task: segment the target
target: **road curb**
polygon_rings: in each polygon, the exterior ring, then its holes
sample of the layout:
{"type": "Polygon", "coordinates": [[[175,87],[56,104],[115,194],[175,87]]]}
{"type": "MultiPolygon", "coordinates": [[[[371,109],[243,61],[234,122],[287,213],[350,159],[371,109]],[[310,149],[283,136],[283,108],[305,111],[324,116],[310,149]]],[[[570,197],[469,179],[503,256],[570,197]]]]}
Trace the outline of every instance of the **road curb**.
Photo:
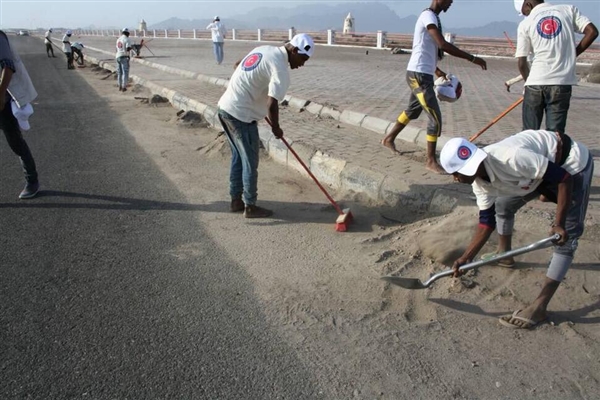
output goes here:
{"type": "MultiPolygon", "coordinates": [[[[389,206],[410,206],[420,210],[438,213],[451,211],[460,201],[461,196],[459,192],[447,191],[443,192],[435,185],[427,187],[362,167],[354,165],[345,160],[336,158],[324,153],[314,146],[300,141],[291,141],[290,145],[321,183],[339,190],[362,193],[371,199],[389,206]]],[[[186,111],[193,111],[202,115],[212,128],[221,131],[216,107],[188,97],[176,91],[164,87],[134,74],[129,74],[132,81],[149,89],[152,93],[160,95],[169,100],[173,107],[186,111]]],[[[258,127],[260,139],[266,151],[273,160],[295,170],[308,177],[305,170],[280,140],[275,138],[266,124],[261,122],[258,127]]],[[[115,71],[117,67],[113,64],[88,55],[87,60],[111,71],[115,71]]],[[[302,105],[304,101],[290,97],[290,104],[302,105]]],[[[360,116],[349,115],[350,119],[357,120],[360,116]]],[[[415,141],[417,136],[409,129],[415,141]]]]}

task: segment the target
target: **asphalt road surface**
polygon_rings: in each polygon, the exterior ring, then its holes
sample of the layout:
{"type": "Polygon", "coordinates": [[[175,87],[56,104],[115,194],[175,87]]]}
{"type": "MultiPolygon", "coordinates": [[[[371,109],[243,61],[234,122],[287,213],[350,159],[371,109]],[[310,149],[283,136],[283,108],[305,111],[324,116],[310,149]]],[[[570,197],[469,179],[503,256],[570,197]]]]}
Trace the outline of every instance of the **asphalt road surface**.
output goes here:
{"type": "Polygon", "coordinates": [[[81,77],[68,70],[62,54],[55,52],[60,59],[47,59],[43,43],[34,37],[10,37],[13,46],[19,51],[39,93],[30,131],[24,134],[37,162],[42,190],[38,198],[27,201],[17,199],[25,181],[18,161],[3,138],[0,142],[0,392],[0,398],[25,398],[42,399],[81,398],[110,399],[117,398],[260,399],[279,398],[302,399],[320,397],[316,379],[267,324],[247,274],[209,239],[204,227],[191,215],[199,210],[188,204],[127,133],[118,117],[81,77]],[[172,250],[188,243],[200,243],[193,257],[176,257],[172,250]]]}

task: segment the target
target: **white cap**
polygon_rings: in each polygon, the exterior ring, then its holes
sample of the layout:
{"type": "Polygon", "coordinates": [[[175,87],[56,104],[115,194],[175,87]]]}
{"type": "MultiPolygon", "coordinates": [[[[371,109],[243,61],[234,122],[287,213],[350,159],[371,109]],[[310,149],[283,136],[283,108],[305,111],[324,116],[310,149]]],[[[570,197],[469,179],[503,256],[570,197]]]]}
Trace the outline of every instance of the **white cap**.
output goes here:
{"type": "Polygon", "coordinates": [[[129,33],[129,32],[128,28],[124,28],[120,31],[123,33],[129,33]]]}
{"type": "Polygon", "coordinates": [[[451,138],[444,146],[440,154],[440,162],[442,166],[447,173],[452,174],[457,172],[463,175],[472,176],[476,173],[482,161],[487,157],[487,153],[469,141],[463,138],[451,138]]]}
{"type": "Polygon", "coordinates": [[[306,55],[310,57],[313,55],[314,49],[314,41],[312,37],[306,34],[302,33],[294,36],[290,42],[288,42],[298,49],[298,53],[306,55]]]}
{"type": "Polygon", "coordinates": [[[52,28],[48,28],[50,29],[47,31],[52,32],[53,31],[52,28]]]}
{"type": "Polygon", "coordinates": [[[215,16],[213,20],[220,20],[219,16],[215,16]]]}
{"type": "Polygon", "coordinates": [[[525,0],[514,0],[514,5],[515,9],[517,12],[519,16],[521,16],[523,15],[521,11],[525,0]]]}
{"type": "Polygon", "coordinates": [[[16,118],[21,129],[25,131],[30,130],[30,125],[28,119],[33,113],[33,108],[30,103],[25,104],[23,107],[19,108],[15,102],[11,100],[11,105],[13,114],[16,118]]]}
{"type": "Polygon", "coordinates": [[[67,30],[66,33],[66,35],[71,35],[72,33],[72,31],[71,30],[67,30]]]}

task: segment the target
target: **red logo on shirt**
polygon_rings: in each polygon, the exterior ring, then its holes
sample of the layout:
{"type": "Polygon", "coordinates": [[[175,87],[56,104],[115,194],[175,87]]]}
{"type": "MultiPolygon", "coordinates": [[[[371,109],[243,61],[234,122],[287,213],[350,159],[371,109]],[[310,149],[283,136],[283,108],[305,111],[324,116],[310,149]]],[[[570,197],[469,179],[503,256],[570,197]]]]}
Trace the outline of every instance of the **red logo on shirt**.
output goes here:
{"type": "Polygon", "coordinates": [[[254,70],[260,63],[262,59],[263,55],[260,53],[252,53],[245,58],[242,63],[242,69],[247,72],[250,71],[254,70]]]}
{"type": "Polygon", "coordinates": [[[543,18],[538,22],[537,27],[537,31],[540,36],[545,39],[551,39],[559,35],[562,29],[562,24],[561,20],[554,16],[548,16],[543,18]]]}

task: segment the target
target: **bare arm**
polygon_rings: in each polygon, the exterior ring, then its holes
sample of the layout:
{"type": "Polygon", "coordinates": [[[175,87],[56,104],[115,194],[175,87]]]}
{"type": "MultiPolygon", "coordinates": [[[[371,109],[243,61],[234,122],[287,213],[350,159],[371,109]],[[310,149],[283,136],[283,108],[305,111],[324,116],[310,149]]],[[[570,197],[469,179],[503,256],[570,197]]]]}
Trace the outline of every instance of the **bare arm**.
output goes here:
{"type": "Polygon", "coordinates": [[[558,184],[557,209],[553,226],[551,232],[552,234],[557,233],[561,235],[561,239],[556,244],[561,245],[567,241],[568,237],[565,227],[566,219],[569,207],[571,203],[573,180],[570,174],[566,179],[558,184]]]}
{"type": "Polygon", "coordinates": [[[469,245],[463,254],[459,259],[454,262],[453,267],[455,271],[455,276],[459,276],[458,269],[461,266],[471,262],[479,252],[488,240],[491,235],[494,231],[494,229],[487,226],[479,225],[476,232],[469,245]]]}
{"type": "Polygon", "coordinates": [[[12,69],[8,67],[3,67],[0,77],[0,111],[4,110],[6,103],[6,97],[8,87],[14,73],[12,69]]]}
{"type": "Polygon", "coordinates": [[[518,60],[518,68],[520,73],[524,80],[525,81],[527,81],[528,76],[530,72],[530,69],[529,64],[527,60],[527,57],[519,57],[518,60]]]}
{"type": "Polygon", "coordinates": [[[582,54],[594,41],[598,36],[598,30],[593,23],[589,23],[584,30],[584,36],[576,48],[576,55],[578,56],[582,54]]]}
{"type": "Polygon", "coordinates": [[[485,70],[487,69],[487,64],[484,60],[480,58],[470,54],[458,48],[444,39],[436,25],[429,25],[427,28],[429,33],[436,43],[438,47],[447,53],[453,56],[467,60],[478,65],[485,70]]]}
{"type": "Polygon", "coordinates": [[[267,118],[271,126],[273,133],[275,137],[280,138],[283,136],[283,132],[279,124],[279,110],[278,101],[274,98],[269,96],[267,106],[268,104],[268,113],[267,118]]]}

